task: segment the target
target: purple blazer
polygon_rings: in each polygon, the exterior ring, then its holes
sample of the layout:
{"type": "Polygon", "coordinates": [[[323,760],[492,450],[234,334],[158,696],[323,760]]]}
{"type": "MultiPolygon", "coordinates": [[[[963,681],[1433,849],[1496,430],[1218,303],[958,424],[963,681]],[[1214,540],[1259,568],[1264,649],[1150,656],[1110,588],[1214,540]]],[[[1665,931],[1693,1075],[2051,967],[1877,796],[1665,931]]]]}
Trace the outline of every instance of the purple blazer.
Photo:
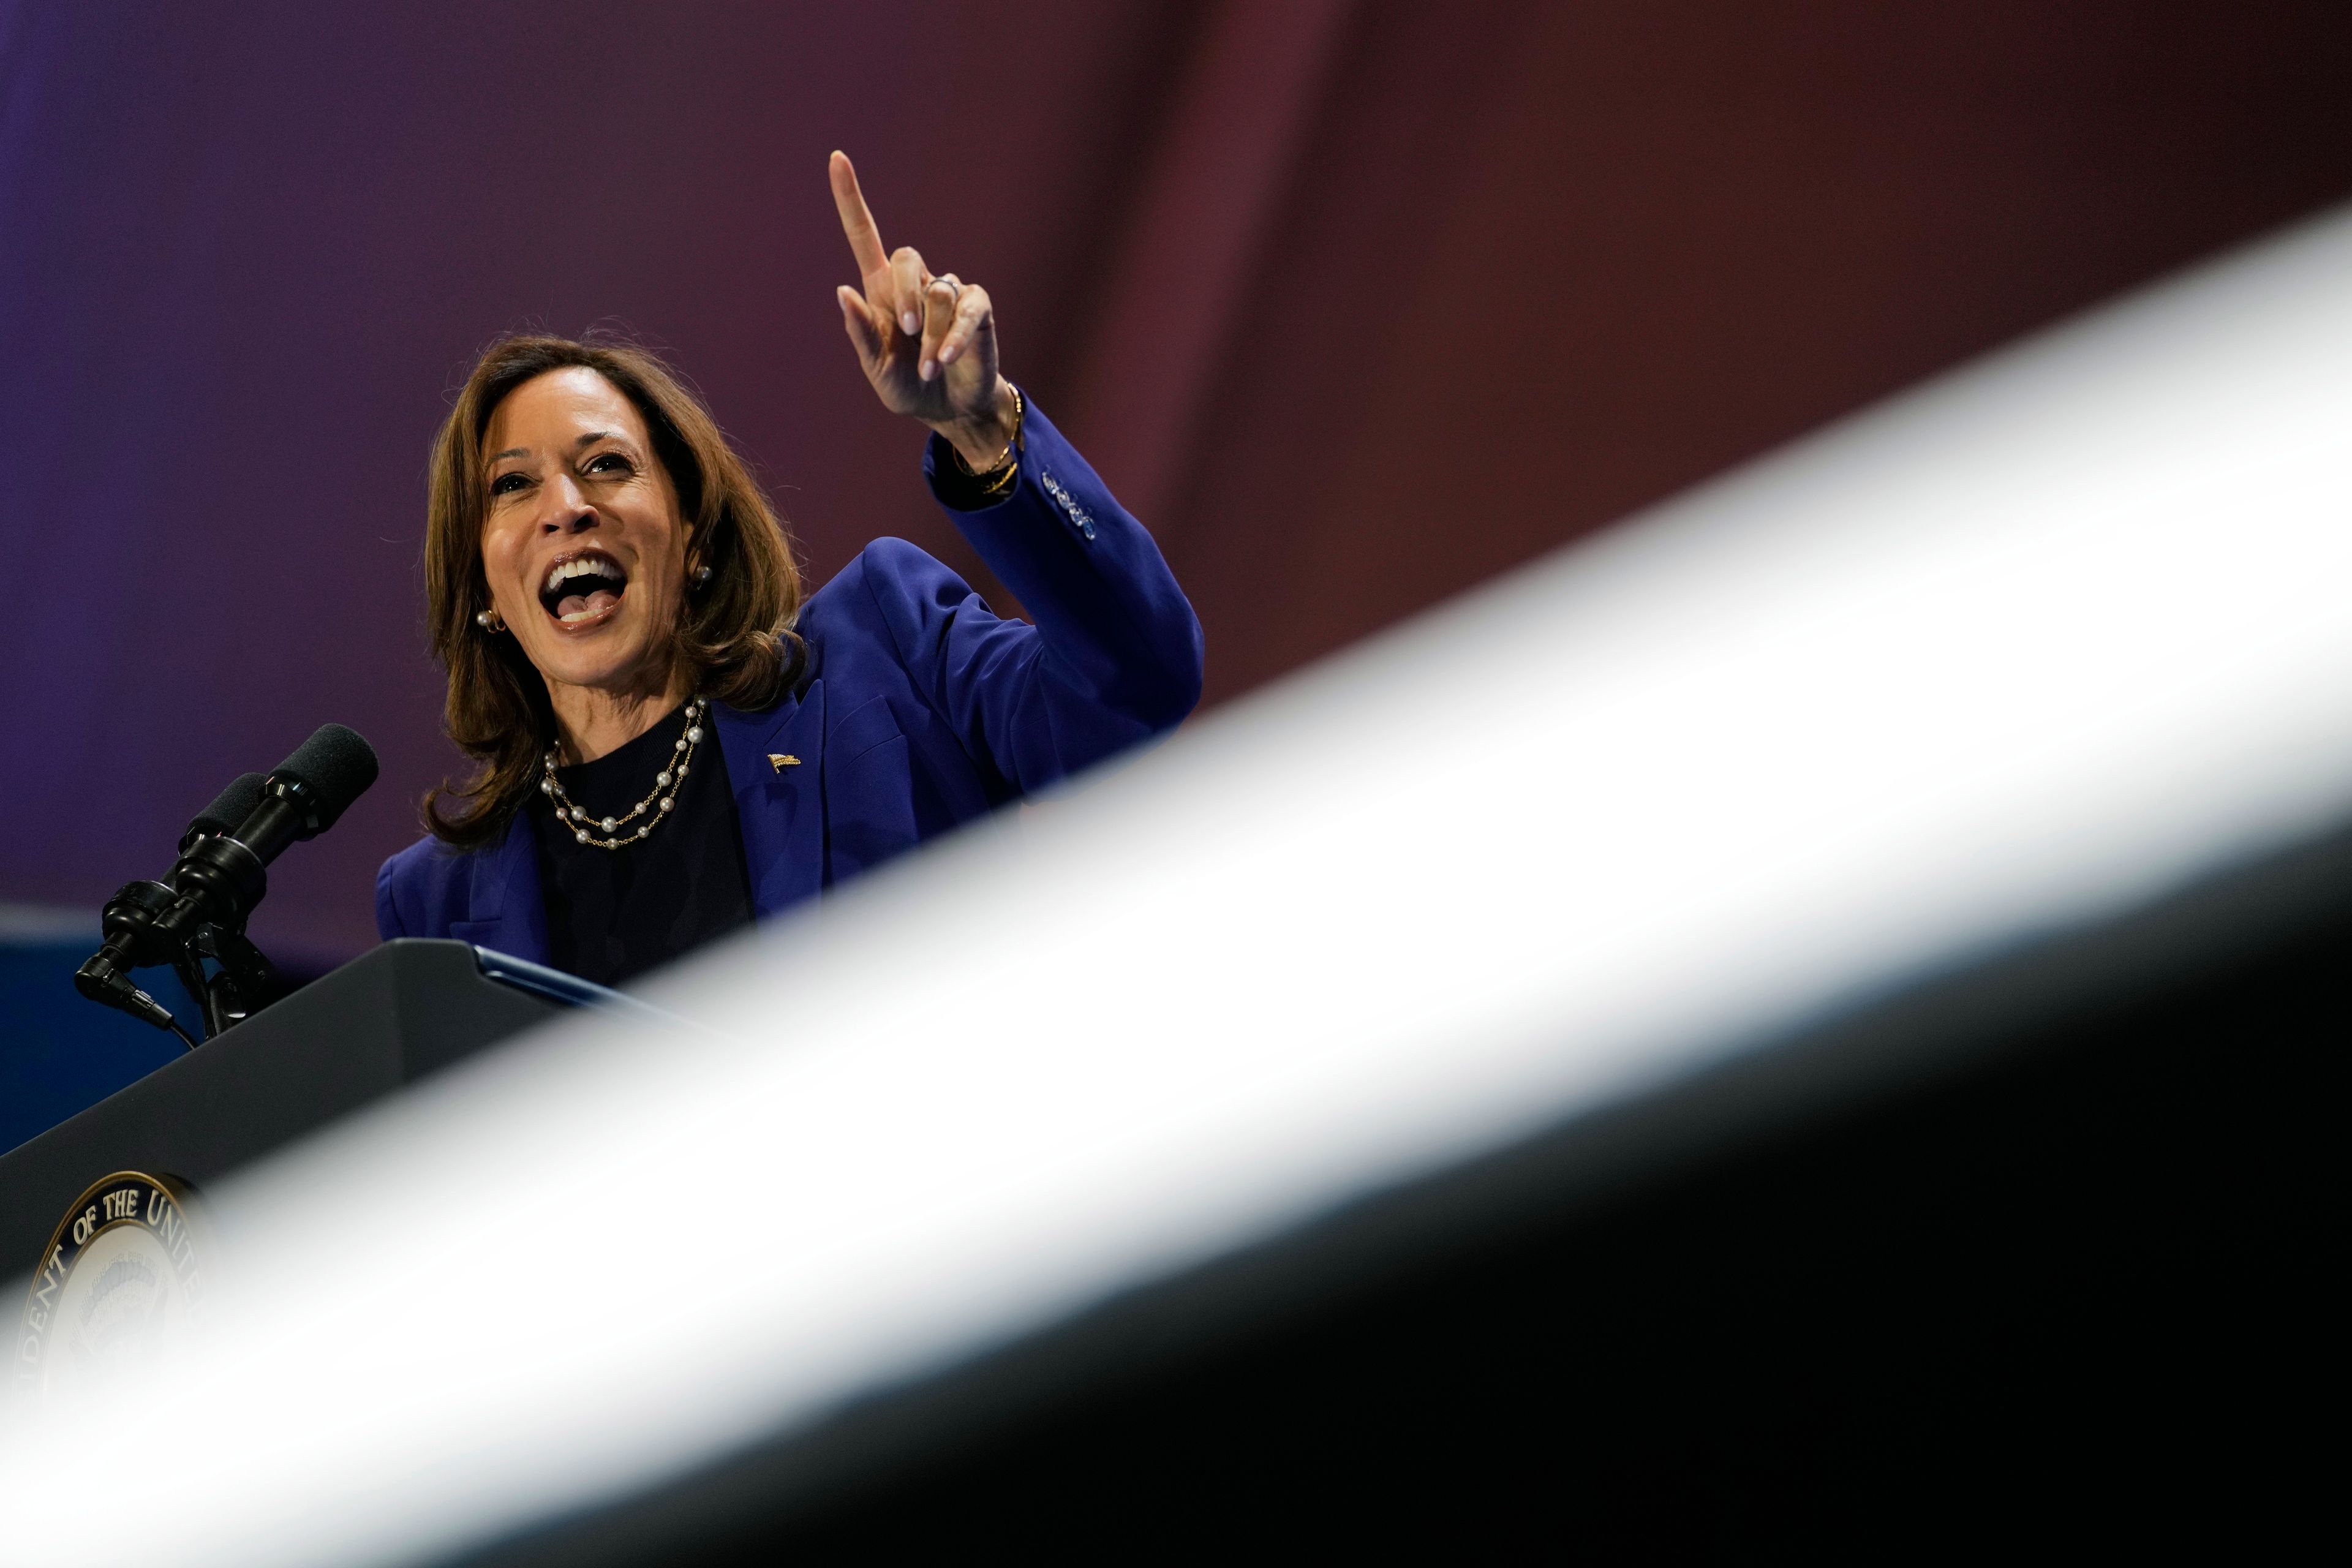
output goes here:
{"type": "MultiPolygon", "coordinates": [[[[1007,498],[977,511],[948,511],[975,550],[1034,616],[1035,626],[999,617],[946,565],[904,540],[880,539],[804,604],[798,625],[810,658],[799,689],[765,711],[711,709],[735,800],[756,915],[767,919],[936,835],[1175,726],[1198,701],[1203,648],[1199,623],[1152,540],[1032,402],[1027,411],[1019,478],[1007,498]]],[[[388,858],[376,879],[377,924],[383,937],[452,937],[544,963],[550,952],[534,834],[520,814],[497,843],[463,853],[428,837],[388,858]]],[[[947,455],[935,437],[924,455],[927,479],[947,455]]]]}

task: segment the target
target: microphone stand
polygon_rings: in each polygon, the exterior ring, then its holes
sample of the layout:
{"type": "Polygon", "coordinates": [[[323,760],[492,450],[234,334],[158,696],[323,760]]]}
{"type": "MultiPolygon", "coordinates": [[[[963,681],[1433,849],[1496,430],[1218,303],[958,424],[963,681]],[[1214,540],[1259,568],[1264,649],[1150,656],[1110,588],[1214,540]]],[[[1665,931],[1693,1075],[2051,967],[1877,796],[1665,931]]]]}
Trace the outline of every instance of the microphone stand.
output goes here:
{"type": "Polygon", "coordinates": [[[182,896],[167,884],[142,880],[126,884],[105,907],[102,917],[106,942],[75,976],[82,994],[173,1033],[191,1050],[198,1045],[166,1007],[131,982],[129,972],[135,967],[170,965],[200,1010],[205,1041],[282,997],[286,988],[273,963],[244,932],[242,920],[232,926],[208,921],[184,934],[161,919],[179,902],[182,896]],[[206,959],[218,966],[207,971],[206,959]]]}
{"type": "Polygon", "coordinates": [[[203,998],[209,1038],[282,997],[285,989],[273,963],[241,930],[209,924],[200,931],[195,946],[201,957],[212,957],[220,966],[207,980],[203,998]]]}
{"type": "Polygon", "coordinates": [[[190,971],[181,963],[186,956],[157,929],[157,920],[177,901],[177,891],[162,882],[141,880],[126,884],[103,908],[104,943],[75,973],[76,988],[87,998],[121,1010],[158,1027],[169,1029],[191,1050],[198,1045],[168,1009],[135,984],[130,973],[133,968],[171,962],[186,984],[190,971]]]}

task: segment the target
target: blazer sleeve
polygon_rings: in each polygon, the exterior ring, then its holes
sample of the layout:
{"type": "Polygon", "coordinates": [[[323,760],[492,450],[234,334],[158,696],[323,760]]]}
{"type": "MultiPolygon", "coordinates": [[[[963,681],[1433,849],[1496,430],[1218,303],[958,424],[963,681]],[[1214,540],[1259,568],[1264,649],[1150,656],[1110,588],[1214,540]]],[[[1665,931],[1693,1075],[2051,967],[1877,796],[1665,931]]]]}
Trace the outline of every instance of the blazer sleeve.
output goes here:
{"type": "MultiPolygon", "coordinates": [[[[1032,401],[1027,409],[1017,480],[1005,499],[976,510],[946,510],[980,555],[1027,607],[1036,624],[999,618],[947,567],[902,542],[882,542],[867,552],[865,580],[910,677],[971,754],[1020,791],[1038,788],[1174,726],[1197,705],[1202,677],[1202,639],[1198,619],[1150,536],[1032,401]]],[[[952,458],[936,436],[925,450],[926,479],[952,458]]]]}
{"type": "Polygon", "coordinates": [[[375,914],[380,938],[388,942],[408,934],[396,906],[394,892],[395,867],[398,857],[386,858],[380,868],[375,884],[375,914]]]}

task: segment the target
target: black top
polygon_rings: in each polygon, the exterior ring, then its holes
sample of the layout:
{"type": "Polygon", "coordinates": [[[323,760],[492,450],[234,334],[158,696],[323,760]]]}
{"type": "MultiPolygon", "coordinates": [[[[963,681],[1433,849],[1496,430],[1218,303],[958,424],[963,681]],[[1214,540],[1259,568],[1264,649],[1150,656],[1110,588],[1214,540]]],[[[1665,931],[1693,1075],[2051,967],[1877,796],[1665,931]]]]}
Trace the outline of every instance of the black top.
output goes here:
{"type": "MultiPolygon", "coordinates": [[[[531,805],[553,965],[592,982],[614,986],[752,920],[753,909],[740,827],[717,732],[707,715],[688,775],[676,788],[674,811],[644,839],[614,851],[579,842],[543,793],[534,792],[531,805]]],[[[621,816],[653,789],[685,728],[682,709],[608,755],[588,763],[558,769],[558,778],[573,803],[595,816],[621,816]]],[[[613,835],[596,831],[597,837],[625,837],[644,824],[642,816],[613,835]]]]}

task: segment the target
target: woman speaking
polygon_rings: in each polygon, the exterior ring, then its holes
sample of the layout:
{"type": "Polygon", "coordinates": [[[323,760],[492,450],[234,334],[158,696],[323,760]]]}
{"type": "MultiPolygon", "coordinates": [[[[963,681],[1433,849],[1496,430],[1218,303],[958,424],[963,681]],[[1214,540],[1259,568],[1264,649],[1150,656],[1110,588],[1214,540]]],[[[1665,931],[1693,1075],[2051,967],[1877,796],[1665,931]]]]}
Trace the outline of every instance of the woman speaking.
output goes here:
{"type": "Polygon", "coordinates": [[[943,564],[904,541],[879,540],[805,603],[791,549],[772,508],[702,405],[651,355],[626,346],[529,336],[495,342],[470,374],[435,444],[425,550],[429,623],[435,653],[448,673],[447,731],[480,765],[471,782],[425,797],[427,837],[385,862],[376,886],[381,934],[459,938],[613,984],[818,892],[947,829],[1176,724],[1198,700],[1202,653],[1199,624],[1150,537],[1034,405],[1001,375],[990,298],[906,248],[887,253],[847,157],[833,154],[830,178],[864,289],[838,290],[845,331],[883,405],[930,428],[923,469],[935,497],[1036,623],[1002,620],[943,564]]]}

